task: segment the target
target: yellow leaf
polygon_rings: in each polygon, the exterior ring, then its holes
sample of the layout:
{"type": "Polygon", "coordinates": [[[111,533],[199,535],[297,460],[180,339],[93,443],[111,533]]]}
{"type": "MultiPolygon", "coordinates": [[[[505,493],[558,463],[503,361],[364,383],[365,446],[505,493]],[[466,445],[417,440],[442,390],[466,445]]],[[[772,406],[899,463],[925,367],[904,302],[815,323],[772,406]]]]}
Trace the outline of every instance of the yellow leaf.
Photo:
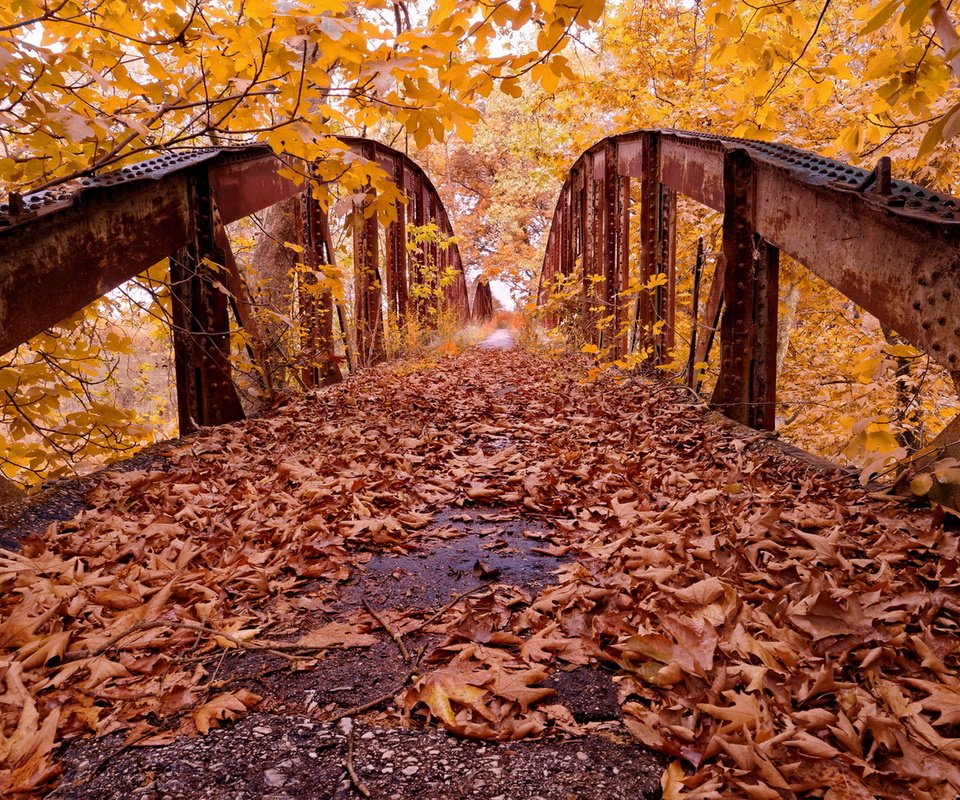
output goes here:
{"type": "Polygon", "coordinates": [[[924,496],[929,492],[933,485],[933,476],[929,473],[923,473],[914,477],[910,482],[910,489],[915,495],[924,496]]]}

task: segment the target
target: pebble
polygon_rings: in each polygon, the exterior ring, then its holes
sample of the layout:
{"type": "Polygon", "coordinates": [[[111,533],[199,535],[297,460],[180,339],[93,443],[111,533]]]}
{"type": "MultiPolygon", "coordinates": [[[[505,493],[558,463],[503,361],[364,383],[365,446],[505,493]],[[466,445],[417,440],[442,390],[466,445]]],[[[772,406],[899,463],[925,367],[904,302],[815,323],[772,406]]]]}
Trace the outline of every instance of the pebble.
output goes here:
{"type": "Polygon", "coordinates": [[[272,728],[263,726],[258,726],[253,728],[253,732],[255,735],[262,736],[268,735],[272,733],[272,728]]]}
{"type": "Polygon", "coordinates": [[[371,731],[367,731],[360,736],[361,739],[365,740],[369,740],[374,738],[375,734],[371,731]]]}
{"type": "Polygon", "coordinates": [[[587,753],[583,751],[577,751],[576,758],[580,761],[588,761],[589,757],[587,753]]]}
{"type": "Polygon", "coordinates": [[[415,774],[419,771],[419,766],[414,764],[403,768],[401,772],[406,776],[411,776],[415,774]]]}
{"type": "Polygon", "coordinates": [[[383,759],[389,759],[393,757],[395,753],[395,751],[391,749],[383,751],[381,755],[383,759]]]}
{"type": "Polygon", "coordinates": [[[286,773],[271,769],[264,772],[264,777],[268,785],[272,787],[278,787],[285,784],[287,777],[286,773]]]}

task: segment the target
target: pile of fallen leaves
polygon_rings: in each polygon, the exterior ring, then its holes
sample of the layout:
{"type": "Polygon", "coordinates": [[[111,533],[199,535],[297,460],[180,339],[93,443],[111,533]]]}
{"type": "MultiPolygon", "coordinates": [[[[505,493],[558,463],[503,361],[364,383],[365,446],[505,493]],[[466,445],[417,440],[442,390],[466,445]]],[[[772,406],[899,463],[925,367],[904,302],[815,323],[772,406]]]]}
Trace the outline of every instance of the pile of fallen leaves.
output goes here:
{"type": "MultiPolygon", "coordinates": [[[[427,651],[401,698],[406,714],[470,737],[509,739],[578,728],[542,681],[553,671],[592,663],[615,673],[627,728],[641,743],[677,757],[663,778],[665,798],[905,797],[944,800],[960,794],[958,645],[957,536],[931,513],[912,511],[787,458],[765,440],[710,421],[677,387],[608,375],[587,383],[577,359],[548,360],[520,352],[471,353],[417,370],[394,367],[370,372],[264,418],[204,432],[178,445],[152,470],[110,474],[90,498],[92,508],[0,557],[0,795],[39,793],[55,779],[57,743],[82,735],[127,730],[129,741],[154,744],[209,730],[258,703],[256,694],[219,685],[209,657],[231,650],[270,650],[302,661],[332,648],[370,645],[378,626],[369,616],[334,620],[292,639],[275,634],[324,602],[374,553],[415,550],[436,511],[463,503],[520,509],[544,523],[543,551],[569,559],[550,586],[535,594],[508,584],[464,600],[425,628],[443,639],[427,651]]],[[[394,614],[397,632],[424,624],[394,614]]]]}

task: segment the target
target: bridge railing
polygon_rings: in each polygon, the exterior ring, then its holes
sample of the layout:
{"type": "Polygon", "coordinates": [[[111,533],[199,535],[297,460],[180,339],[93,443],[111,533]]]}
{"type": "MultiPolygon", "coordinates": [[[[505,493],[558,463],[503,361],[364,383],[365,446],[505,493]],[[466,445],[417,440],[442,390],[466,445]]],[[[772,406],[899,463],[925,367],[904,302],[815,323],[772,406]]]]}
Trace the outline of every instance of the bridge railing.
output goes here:
{"type": "MultiPolygon", "coordinates": [[[[180,430],[241,419],[244,413],[231,375],[231,313],[256,343],[256,317],[225,226],[289,198],[299,198],[294,205],[298,243],[308,268],[335,263],[329,217],[306,184],[287,177],[291,165],[300,175],[309,172],[307,165],[277,156],[265,146],[187,151],[164,155],[66,187],[25,195],[13,194],[0,208],[0,354],[9,351],[167,258],[170,262],[174,351],[180,430]],[[221,290],[226,282],[231,296],[221,290]]],[[[355,209],[362,218],[352,232],[357,363],[363,367],[385,358],[384,334],[386,317],[401,324],[414,308],[410,290],[427,269],[453,270],[456,278],[443,289],[443,303],[465,321],[469,316],[466,284],[457,246],[431,243],[408,248],[407,223],[436,226],[441,238],[449,239],[454,233],[437,191],[422,169],[404,154],[382,144],[358,138],[343,139],[353,152],[379,165],[402,191],[407,201],[394,203],[395,219],[382,231],[386,264],[380,265],[381,221],[361,204],[355,209]]],[[[301,378],[308,387],[340,378],[335,349],[331,292],[311,290],[307,280],[299,286],[298,313],[304,351],[314,355],[301,378]]]]}
{"type": "MultiPolygon", "coordinates": [[[[539,303],[546,304],[557,277],[580,278],[581,337],[617,357],[627,352],[630,323],[643,332],[653,363],[663,363],[675,342],[677,195],[683,195],[722,214],[722,248],[702,319],[705,329],[720,327],[719,374],[712,398],[713,405],[733,419],[758,428],[775,428],[779,255],[786,253],[947,369],[957,383],[960,368],[960,200],[893,178],[886,158],[871,172],[783,145],[672,130],[642,130],[604,139],[579,156],[563,185],[550,230],[540,281],[539,303]],[[652,286],[630,302],[631,184],[639,180],[640,282],[652,286]]],[[[705,362],[713,336],[701,336],[689,361],[705,362]]]]}

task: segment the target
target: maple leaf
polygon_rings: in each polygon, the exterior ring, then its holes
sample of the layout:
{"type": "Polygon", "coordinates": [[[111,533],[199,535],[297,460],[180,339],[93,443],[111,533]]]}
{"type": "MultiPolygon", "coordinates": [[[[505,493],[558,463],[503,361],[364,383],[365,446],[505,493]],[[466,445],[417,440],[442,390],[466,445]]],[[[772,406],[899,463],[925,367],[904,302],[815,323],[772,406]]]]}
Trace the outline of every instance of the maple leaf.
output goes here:
{"type": "Polygon", "coordinates": [[[531,685],[541,682],[547,677],[547,671],[542,667],[537,667],[512,671],[506,670],[501,662],[494,667],[493,681],[490,687],[492,692],[497,695],[517,702],[524,713],[528,712],[530,705],[554,694],[555,690],[548,687],[535,687],[531,685]]]}
{"type": "Polygon", "coordinates": [[[405,695],[405,703],[407,708],[412,710],[419,703],[426,705],[432,714],[453,730],[460,727],[453,702],[491,721],[495,721],[496,717],[486,706],[483,701],[488,695],[488,691],[485,687],[491,676],[488,670],[474,669],[458,664],[454,664],[442,669],[431,672],[421,678],[405,695]]]}
{"type": "Polygon", "coordinates": [[[738,729],[744,726],[756,729],[761,721],[762,714],[758,699],[753,695],[730,690],[724,692],[723,696],[729,700],[732,705],[726,706],[721,706],[705,703],[698,703],[696,707],[700,710],[706,712],[716,719],[721,720],[727,723],[722,729],[727,730],[738,729]]]}
{"type": "Polygon", "coordinates": [[[924,710],[935,711],[940,715],[932,724],[953,726],[960,722],[960,688],[914,678],[906,678],[905,682],[927,693],[927,697],[920,701],[920,705],[924,710]]]}
{"type": "Polygon", "coordinates": [[[206,735],[212,727],[216,727],[223,721],[234,720],[245,713],[247,709],[257,704],[261,698],[257,695],[241,688],[240,690],[219,694],[201,706],[193,710],[192,717],[197,731],[202,735],[206,735]]]}
{"type": "Polygon", "coordinates": [[[794,625],[808,633],[816,641],[835,636],[856,635],[860,636],[872,632],[872,625],[864,616],[856,599],[852,597],[842,601],[835,598],[827,592],[819,592],[796,604],[788,613],[794,625]]]}
{"type": "Polygon", "coordinates": [[[550,661],[555,653],[565,650],[572,642],[571,638],[557,634],[559,627],[558,622],[547,626],[522,642],[520,649],[520,657],[527,662],[545,662],[550,661]]]}

